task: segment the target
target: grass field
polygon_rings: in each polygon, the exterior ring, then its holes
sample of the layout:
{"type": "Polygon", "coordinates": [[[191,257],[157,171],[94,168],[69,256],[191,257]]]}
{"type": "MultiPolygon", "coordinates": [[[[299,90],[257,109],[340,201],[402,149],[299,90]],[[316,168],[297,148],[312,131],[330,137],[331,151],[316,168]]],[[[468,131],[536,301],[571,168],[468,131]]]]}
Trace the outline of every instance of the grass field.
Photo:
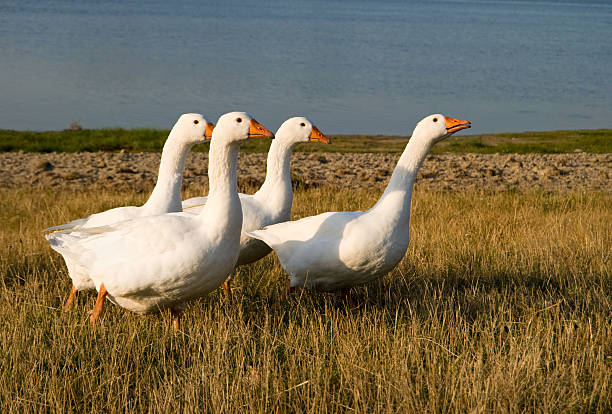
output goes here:
{"type": "MultiPolygon", "coordinates": [[[[412,239],[407,255],[397,269],[379,281],[353,290],[357,305],[352,307],[333,294],[301,292],[286,300],[280,296],[286,277],[274,256],[241,269],[234,282],[234,299],[229,303],[217,291],[188,306],[180,334],[172,333],[170,314],[139,316],[109,304],[99,326],[90,329],[86,313],[94,304],[94,293],[80,295],[75,310],[64,312],[60,308],[71,286],[61,257],[49,249],[39,229],[117,205],[143,202],[146,194],[60,190],[0,189],[0,273],[3,279],[0,288],[0,404],[4,412],[206,412],[602,412],[612,409],[612,236],[611,193],[563,193],[463,193],[415,191],[411,225],[412,239]]],[[[293,215],[300,217],[330,210],[368,208],[379,195],[369,191],[344,191],[321,188],[296,192],[293,215]]]]}
{"type": "MultiPolygon", "coordinates": [[[[130,151],[160,152],[169,130],[139,129],[132,130],[116,129],[98,129],[92,130],[39,132],[0,130],[0,151],[57,152],[117,151],[123,149],[130,151]]],[[[565,153],[580,150],[590,153],[612,153],[612,129],[591,130],[535,132],[494,134],[452,137],[435,146],[431,153],[565,153]]],[[[330,136],[332,145],[301,145],[295,150],[307,152],[402,152],[409,137],[353,135],[330,136]]],[[[270,144],[269,140],[252,140],[241,147],[242,152],[266,152],[270,144]]],[[[208,146],[195,146],[193,151],[208,151],[208,146]]]]}

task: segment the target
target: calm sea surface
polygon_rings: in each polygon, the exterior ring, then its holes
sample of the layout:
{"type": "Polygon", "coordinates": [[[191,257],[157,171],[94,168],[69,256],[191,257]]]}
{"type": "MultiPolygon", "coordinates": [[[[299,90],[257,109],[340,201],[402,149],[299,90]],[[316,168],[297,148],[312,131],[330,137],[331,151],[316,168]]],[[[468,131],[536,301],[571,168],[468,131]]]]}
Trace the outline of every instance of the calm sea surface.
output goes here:
{"type": "Polygon", "coordinates": [[[472,133],[555,129],[612,128],[612,1],[380,1],[205,1],[187,0],[175,3],[167,1],[0,1],[0,129],[64,129],[74,120],[86,127],[170,127],[181,112],[201,112],[211,120],[230,110],[245,110],[273,130],[289,116],[306,115],[327,133],[409,134],[418,119],[437,112],[473,121],[472,133]]]}

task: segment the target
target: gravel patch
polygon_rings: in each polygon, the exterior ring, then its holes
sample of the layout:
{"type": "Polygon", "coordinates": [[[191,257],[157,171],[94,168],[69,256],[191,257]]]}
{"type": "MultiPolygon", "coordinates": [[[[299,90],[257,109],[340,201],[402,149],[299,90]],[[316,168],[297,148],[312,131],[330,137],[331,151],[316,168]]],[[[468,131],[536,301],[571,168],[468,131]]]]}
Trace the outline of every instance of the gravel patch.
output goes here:
{"type": "MultiPolygon", "coordinates": [[[[612,192],[612,154],[597,154],[578,153],[574,154],[454,154],[430,155],[423,164],[417,180],[417,186],[438,190],[482,189],[490,191],[539,189],[549,191],[563,191],[587,189],[612,192]]],[[[149,191],[155,183],[160,155],[156,153],[108,152],[86,153],[36,153],[10,152],[0,154],[0,187],[32,186],[78,188],[88,187],[127,188],[138,191],[149,191]]],[[[293,157],[292,168],[294,182],[307,188],[328,185],[346,188],[383,188],[387,183],[400,154],[327,153],[323,154],[296,153],[293,157]]],[[[241,154],[239,162],[239,185],[259,186],[264,181],[266,154],[241,154]]],[[[184,175],[185,185],[207,186],[207,170],[208,158],[206,153],[191,153],[188,158],[184,175]]]]}

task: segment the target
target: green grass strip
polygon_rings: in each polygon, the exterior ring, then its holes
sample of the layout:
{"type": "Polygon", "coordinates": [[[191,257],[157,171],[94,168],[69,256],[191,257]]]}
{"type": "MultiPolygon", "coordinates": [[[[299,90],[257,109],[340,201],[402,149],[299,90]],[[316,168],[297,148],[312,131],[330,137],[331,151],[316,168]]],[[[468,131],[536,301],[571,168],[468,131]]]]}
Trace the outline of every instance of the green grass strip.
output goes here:
{"type": "MultiPolygon", "coordinates": [[[[16,151],[35,152],[73,152],[118,151],[156,152],[160,151],[169,131],[153,129],[85,129],[76,131],[46,131],[42,132],[24,131],[0,130],[0,152],[16,151]]],[[[571,152],[606,153],[612,152],[612,130],[608,129],[584,130],[508,133],[461,136],[455,136],[439,144],[433,149],[432,153],[567,153],[571,152]]],[[[303,152],[402,152],[409,138],[396,136],[348,135],[329,136],[332,140],[332,145],[301,145],[295,150],[303,152]]],[[[266,152],[270,144],[268,140],[253,139],[242,147],[243,152],[266,152]]],[[[207,145],[197,145],[193,151],[208,151],[207,145]]]]}

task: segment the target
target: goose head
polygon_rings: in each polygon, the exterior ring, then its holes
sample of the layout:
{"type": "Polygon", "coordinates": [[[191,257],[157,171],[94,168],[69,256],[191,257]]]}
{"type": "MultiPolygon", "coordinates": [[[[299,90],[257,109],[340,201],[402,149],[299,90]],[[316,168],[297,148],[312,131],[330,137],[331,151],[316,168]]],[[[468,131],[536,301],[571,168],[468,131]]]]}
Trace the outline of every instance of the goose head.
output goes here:
{"type": "Polygon", "coordinates": [[[170,132],[170,136],[177,142],[184,144],[191,145],[204,142],[211,139],[213,129],[215,127],[213,123],[207,121],[201,114],[191,113],[187,113],[182,115],[181,115],[170,132]]]}
{"type": "Polygon", "coordinates": [[[285,121],[278,129],[276,135],[276,140],[287,142],[291,144],[295,144],[312,141],[315,142],[319,142],[329,144],[330,140],[315,126],[305,117],[294,117],[285,121]]]}
{"type": "Polygon", "coordinates": [[[432,145],[463,129],[470,128],[471,124],[469,121],[456,119],[439,114],[434,114],[421,119],[415,128],[413,136],[418,136],[432,143],[432,145]]]}
{"type": "Polygon", "coordinates": [[[227,144],[240,143],[250,138],[274,138],[274,134],[260,124],[248,114],[244,112],[231,112],[223,115],[219,118],[212,134],[212,139],[219,142],[223,142],[227,144]]]}

